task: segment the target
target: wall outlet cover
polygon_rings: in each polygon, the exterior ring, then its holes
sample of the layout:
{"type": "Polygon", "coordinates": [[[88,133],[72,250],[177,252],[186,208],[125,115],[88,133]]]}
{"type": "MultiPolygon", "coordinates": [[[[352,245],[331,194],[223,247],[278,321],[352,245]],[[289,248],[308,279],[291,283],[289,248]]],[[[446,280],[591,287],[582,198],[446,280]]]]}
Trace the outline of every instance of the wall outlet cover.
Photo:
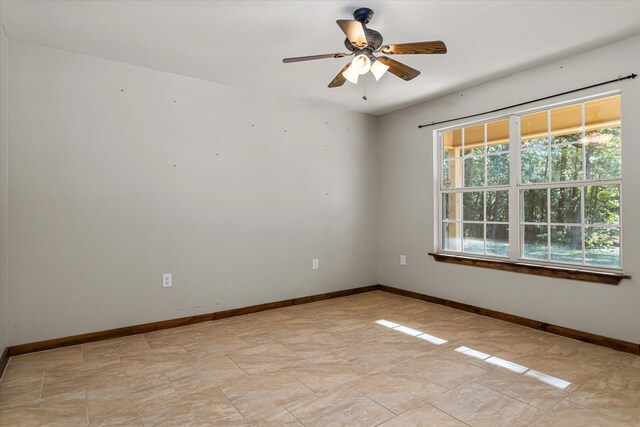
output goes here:
{"type": "Polygon", "coordinates": [[[172,285],[172,274],[170,273],[167,273],[163,274],[162,287],[164,288],[173,286],[172,285]]]}

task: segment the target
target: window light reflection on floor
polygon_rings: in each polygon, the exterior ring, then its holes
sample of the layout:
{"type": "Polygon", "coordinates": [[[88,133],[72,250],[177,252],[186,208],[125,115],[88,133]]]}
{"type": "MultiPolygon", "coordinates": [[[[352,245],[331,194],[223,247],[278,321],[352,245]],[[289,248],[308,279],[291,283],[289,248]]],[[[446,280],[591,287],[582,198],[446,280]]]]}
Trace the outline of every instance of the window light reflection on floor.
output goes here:
{"type": "MultiPolygon", "coordinates": [[[[536,371],[510,361],[464,346],[460,346],[454,350],[462,354],[479,359],[485,362],[508,370],[518,374],[522,374],[557,388],[564,389],[568,387],[571,383],[556,377],[536,371]]],[[[448,341],[438,337],[430,335],[421,331],[383,319],[378,319],[375,323],[410,336],[427,341],[434,344],[439,345],[447,343],[448,341]]]]}
{"type": "Polygon", "coordinates": [[[571,383],[556,377],[536,371],[510,361],[493,356],[467,347],[462,346],[455,349],[455,351],[466,355],[480,359],[490,364],[507,369],[518,374],[522,374],[557,388],[564,389],[568,387],[571,383]]]}
{"type": "Polygon", "coordinates": [[[375,323],[405,334],[411,336],[421,339],[436,345],[441,345],[448,342],[448,341],[438,337],[430,335],[418,330],[389,321],[384,319],[379,319],[375,323]]]}

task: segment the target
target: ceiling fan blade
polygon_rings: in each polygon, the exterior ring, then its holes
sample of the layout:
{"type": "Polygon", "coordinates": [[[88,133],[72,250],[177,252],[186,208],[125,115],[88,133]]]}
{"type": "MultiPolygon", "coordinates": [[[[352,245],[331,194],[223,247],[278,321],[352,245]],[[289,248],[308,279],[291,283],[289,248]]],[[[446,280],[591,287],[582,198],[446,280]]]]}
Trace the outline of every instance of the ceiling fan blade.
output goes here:
{"type": "Polygon", "coordinates": [[[361,22],[353,20],[336,20],[338,25],[345,34],[350,42],[355,45],[361,47],[366,46],[368,43],[365,33],[364,28],[361,22]]]}
{"type": "Polygon", "coordinates": [[[351,66],[351,62],[348,62],[342,69],[334,78],[329,84],[328,87],[330,88],[342,86],[346,81],[346,79],[343,75],[343,71],[344,72],[351,66]]]}
{"type": "Polygon", "coordinates": [[[407,81],[411,80],[419,75],[421,72],[397,61],[393,59],[384,56],[378,58],[378,60],[389,67],[388,71],[397,76],[407,81]]]}
{"type": "Polygon", "coordinates": [[[441,41],[429,41],[425,42],[421,42],[398,44],[383,46],[380,50],[386,54],[443,54],[447,53],[446,45],[441,41]]]}
{"type": "Polygon", "coordinates": [[[350,55],[345,53],[335,53],[331,54],[313,55],[309,56],[297,57],[287,58],[283,59],[283,63],[290,63],[306,61],[319,59],[332,58],[339,58],[350,55]]]}

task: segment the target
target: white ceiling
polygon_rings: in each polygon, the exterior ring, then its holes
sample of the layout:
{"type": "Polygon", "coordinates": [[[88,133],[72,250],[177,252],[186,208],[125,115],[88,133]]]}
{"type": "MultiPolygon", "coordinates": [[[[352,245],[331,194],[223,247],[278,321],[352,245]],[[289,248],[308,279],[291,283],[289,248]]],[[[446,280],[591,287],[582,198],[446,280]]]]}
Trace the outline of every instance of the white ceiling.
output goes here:
{"type": "Polygon", "coordinates": [[[45,1],[1,0],[1,19],[9,37],[96,56],[279,95],[312,98],[358,112],[382,114],[533,65],[640,34],[640,1],[507,1],[319,1],[45,1]],[[350,58],[328,59],[291,64],[281,63],[283,57],[339,52],[345,52],[343,35],[335,23],[336,19],[350,19],[352,11],[361,5],[372,8],[375,14],[369,26],[383,33],[385,44],[442,39],[450,51],[445,55],[397,56],[393,57],[423,72],[414,81],[406,82],[388,73],[377,83],[369,73],[366,83],[368,101],[362,100],[364,85],[346,83],[343,87],[330,89],[326,86],[350,58]]]}

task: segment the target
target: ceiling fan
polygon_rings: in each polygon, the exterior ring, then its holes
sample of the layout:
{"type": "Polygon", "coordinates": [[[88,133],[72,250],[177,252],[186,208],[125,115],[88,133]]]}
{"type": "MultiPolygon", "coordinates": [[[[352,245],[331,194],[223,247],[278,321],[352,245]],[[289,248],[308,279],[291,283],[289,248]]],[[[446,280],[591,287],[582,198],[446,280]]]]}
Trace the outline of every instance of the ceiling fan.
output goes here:
{"type": "Polygon", "coordinates": [[[375,57],[380,53],[389,55],[408,54],[445,54],[447,49],[443,41],[433,41],[386,45],[382,46],[383,38],[379,32],[366,27],[373,16],[373,11],[368,8],[359,8],[353,12],[354,20],[336,20],[337,24],[346,35],[345,44],[350,53],[337,53],[288,58],[283,59],[283,63],[289,63],[328,58],[340,58],[355,55],[354,59],[346,65],[342,69],[329,84],[329,88],[342,86],[347,80],[357,85],[359,75],[363,75],[370,71],[378,81],[387,71],[407,81],[411,80],[419,75],[419,71],[386,56],[375,57]]]}

